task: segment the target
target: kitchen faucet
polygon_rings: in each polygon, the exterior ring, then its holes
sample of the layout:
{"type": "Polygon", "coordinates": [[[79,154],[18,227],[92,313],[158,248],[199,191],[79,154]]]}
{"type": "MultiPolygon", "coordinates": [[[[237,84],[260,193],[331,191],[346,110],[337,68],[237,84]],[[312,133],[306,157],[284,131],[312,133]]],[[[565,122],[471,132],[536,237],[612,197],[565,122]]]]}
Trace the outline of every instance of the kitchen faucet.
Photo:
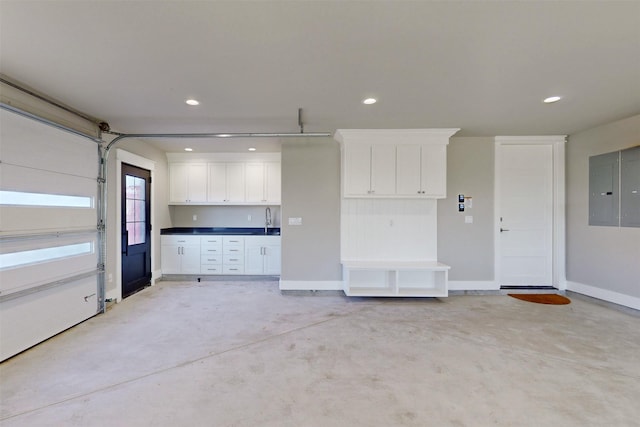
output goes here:
{"type": "Polygon", "coordinates": [[[270,207],[267,207],[265,211],[265,234],[268,234],[268,227],[272,225],[272,223],[271,212],[270,207]]]}

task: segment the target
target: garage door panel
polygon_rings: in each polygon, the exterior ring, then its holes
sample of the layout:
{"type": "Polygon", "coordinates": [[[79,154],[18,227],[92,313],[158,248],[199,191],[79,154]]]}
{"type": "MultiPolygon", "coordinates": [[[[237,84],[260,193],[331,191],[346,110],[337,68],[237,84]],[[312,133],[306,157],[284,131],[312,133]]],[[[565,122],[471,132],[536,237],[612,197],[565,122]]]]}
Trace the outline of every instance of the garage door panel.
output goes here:
{"type": "Polygon", "coordinates": [[[96,179],[80,178],[74,176],[10,165],[0,164],[0,234],[31,232],[41,232],[53,230],[75,230],[96,227],[97,221],[96,201],[97,185],[96,179]]]}
{"type": "Polygon", "coordinates": [[[0,334],[2,341],[0,348],[0,360],[4,360],[13,355],[45,340],[91,317],[97,313],[97,293],[98,285],[97,276],[86,278],[25,296],[0,302],[0,334]]]}
{"type": "Polygon", "coordinates": [[[31,169],[26,167],[4,164],[0,164],[0,189],[7,191],[28,193],[88,197],[93,201],[91,206],[95,206],[95,196],[97,185],[97,175],[89,178],[36,169],[31,169]]]}
{"type": "Polygon", "coordinates": [[[3,163],[17,165],[27,166],[34,169],[48,170],[60,173],[88,177],[96,177],[98,168],[98,149],[97,144],[79,136],[48,126],[6,110],[0,110],[0,141],[0,159],[3,163]]]}
{"type": "Polygon", "coordinates": [[[24,241],[4,242],[0,250],[0,296],[5,296],[10,294],[90,272],[96,272],[98,260],[97,251],[97,233],[84,235],[45,239],[38,241],[25,243],[24,241]]]}

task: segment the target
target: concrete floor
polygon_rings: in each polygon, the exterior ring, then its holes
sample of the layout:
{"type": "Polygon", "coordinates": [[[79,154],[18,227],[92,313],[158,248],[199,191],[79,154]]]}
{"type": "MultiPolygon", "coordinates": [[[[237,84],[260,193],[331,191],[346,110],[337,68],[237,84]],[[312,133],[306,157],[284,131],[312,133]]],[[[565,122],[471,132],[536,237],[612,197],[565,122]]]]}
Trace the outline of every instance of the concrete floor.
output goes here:
{"type": "Polygon", "coordinates": [[[331,293],[281,295],[276,282],[162,282],[115,305],[112,309],[0,365],[1,395],[0,426],[482,426],[640,426],[640,318],[636,312],[623,312],[573,295],[571,305],[551,306],[528,303],[505,296],[456,296],[440,299],[351,299],[331,293]]]}

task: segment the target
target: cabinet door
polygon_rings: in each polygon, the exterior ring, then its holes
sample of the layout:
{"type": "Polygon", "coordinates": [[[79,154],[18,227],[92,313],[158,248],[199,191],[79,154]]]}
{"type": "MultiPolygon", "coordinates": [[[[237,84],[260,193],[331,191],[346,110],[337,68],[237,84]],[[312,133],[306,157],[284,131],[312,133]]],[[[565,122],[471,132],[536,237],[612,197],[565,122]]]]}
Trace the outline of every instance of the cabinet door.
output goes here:
{"type": "Polygon", "coordinates": [[[201,261],[200,246],[198,245],[187,245],[182,247],[182,256],[181,273],[186,274],[199,274],[201,261]]]}
{"type": "Polygon", "coordinates": [[[188,199],[190,203],[198,202],[202,203],[207,201],[207,187],[208,183],[207,170],[207,164],[188,164],[188,199]]]}
{"type": "Polygon", "coordinates": [[[226,163],[208,163],[209,173],[208,202],[221,203],[226,202],[227,198],[226,189],[226,163]]]}
{"type": "Polygon", "coordinates": [[[446,153],[447,145],[437,144],[422,145],[422,152],[421,156],[422,162],[422,190],[426,196],[441,198],[446,198],[446,176],[447,172],[446,163],[447,162],[446,153]]]}
{"type": "Polygon", "coordinates": [[[245,202],[245,165],[242,163],[227,163],[226,167],[227,201],[234,203],[240,203],[245,202]]]}
{"type": "Polygon", "coordinates": [[[366,196],[370,194],[371,186],[371,146],[366,144],[355,144],[353,145],[346,145],[343,152],[344,158],[343,172],[344,181],[343,186],[344,196],[366,196]]]}
{"type": "Polygon", "coordinates": [[[188,184],[189,180],[188,173],[188,164],[182,163],[171,163],[169,166],[169,198],[170,202],[179,203],[187,203],[189,198],[188,191],[188,184]]]}
{"type": "Polygon", "coordinates": [[[266,202],[264,194],[264,163],[248,163],[245,165],[246,187],[246,202],[253,203],[259,203],[266,202]]]}
{"type": "Polygon", "coordinates": [[[373,145],[371,148],[371,194],[376,196],[389,195],[395,195],[396,191],[396,147],[392,145],[373,145]]]}
{"type": "Polygon", "coordinates": [[[262,251],[263,247],[259,244],[246,242],[245,253],[245,269],[244,267],[245,274],[264,274],[264,261],[262,251]]]}
{"type": "Polygon", "coordinates": [[[271,162],[273,163],[265,163],[265,198],[268,203],[273,204],[281,204],[281,163],[271,162]]]}
{"type": "Polygon", "coordinates": [[[281,272],[281,245],[270,244],[265,246],[263,251],[264,255],[264,274],[270,274],[279,275],[281,272]]]}
{"type": "Polygon", "coordinates": [[[180,246],[176,245],[161,245],[161,268],[163,274],[177,274],[181,273],[181,261],[180,246]]]}
{"type": "Polygon", "coordinates": [[[421,149],[420,145],[398,145],[396,149],[397,158],[396,169],[396,194],[404,196],[413,196],[418,197],[422,196],[421,177],[421,149]]]}

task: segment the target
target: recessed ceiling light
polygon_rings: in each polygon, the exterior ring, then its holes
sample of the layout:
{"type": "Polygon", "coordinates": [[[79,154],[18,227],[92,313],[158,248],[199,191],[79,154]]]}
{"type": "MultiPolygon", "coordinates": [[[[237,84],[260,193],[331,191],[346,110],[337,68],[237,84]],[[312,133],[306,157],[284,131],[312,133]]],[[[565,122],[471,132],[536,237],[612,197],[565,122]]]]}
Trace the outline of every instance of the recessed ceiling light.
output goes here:
{"type": "Polygon", "coordinates": [[[191,148],[185,148],[184,150],[188,152],[192,152],[194,150],[191,148]]]}
{"type": "Polygon", "coordinates": [[[248,148],[248,151],[256,151],[256,148],[252,147],[248,148]]]}
{"type": "Polygon", "coordinates": [[[362,100],[363,104],[370,105],[375,103],[378,101],[374,98],[367,98],[367,99],[362,100]]]}
{"type": "Polygon", "coordinates": [[[544,103],[554,103],[560,100],[562,98],[559,96],[550,96],[552,97],[548,97],[543,100],[544,103]]]}
{"type": "Polygon", "coordinates": [[[198,101],[194,99],[188,99],[185,101],[187,105],[194,106],[199,105],[199,101],[198,101]]]}

